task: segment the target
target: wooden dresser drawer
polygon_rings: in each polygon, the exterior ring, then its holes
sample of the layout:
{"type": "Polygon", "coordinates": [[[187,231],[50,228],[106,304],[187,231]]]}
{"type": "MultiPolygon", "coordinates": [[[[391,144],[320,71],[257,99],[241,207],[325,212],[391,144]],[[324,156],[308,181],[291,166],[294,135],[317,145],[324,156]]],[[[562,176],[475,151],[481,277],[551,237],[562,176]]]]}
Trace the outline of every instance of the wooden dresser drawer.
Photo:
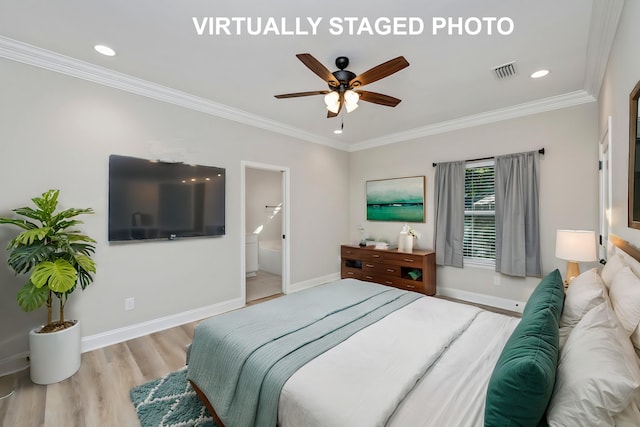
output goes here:
{"type": "Polygon", "coordinates": [[[419,281],[415,281],[411,282],[406,280],[399,280],[392,286],[394,286],[401,289],[418,292],[424,293],[424,288],[423,283],[419,281]]]}
{"type": "Polygon", "coordinates": [[[356,247],[341,246],[341,256],[342,258],[353,259],[362,259],[366,254],[364,250],[356,247]]]}
{"type": "Polygon", "coordinates": [[[373,282],[406,290],[418,292],[428,295],[436,294],[435,267],[435,252],[426,250],[416,250],[411,253],[400,253],[395,250],[382,250],[366,247],[343,245],[341,249],[341,277],[373,282]]]}
{"type": "Polygon", "coordinates": [[[370,274],[376,273],[375,274],[395,276],[400,276],[400,267],[398,266],[380,263],[373,261],[368,261],[364,260],[362,266],[362,270],[366,271],[370,274]]]}
{"type": "Polygon", "coordinates": [[[360,279],[362,276],[362,271],[361,269],[345,267],[343,266],[341,270],[341,277],[343,278],[347,278],[360,279]]]}
{"type": "Polygon", "coordinates": [[[421,266],[424,260],[424,256],[408,253],[387,253],[384,258],[385,262],[389,264],[405,266],[410,266],[414,265],[417,266],[421,266]]]}

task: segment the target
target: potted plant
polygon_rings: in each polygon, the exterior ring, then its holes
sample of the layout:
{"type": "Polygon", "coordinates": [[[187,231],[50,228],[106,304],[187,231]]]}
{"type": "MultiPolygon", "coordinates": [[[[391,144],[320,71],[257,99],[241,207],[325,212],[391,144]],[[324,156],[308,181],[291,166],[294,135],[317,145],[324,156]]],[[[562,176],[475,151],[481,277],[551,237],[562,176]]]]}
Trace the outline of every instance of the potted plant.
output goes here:
{"type": "Polygon", "coordinates": [[[59,191],[52,189],[32,199],[36,208],[24,207],[12,210],[22,218],[0,218],[0,224],[11,224],[24,230],[11,240],[7,248],[10,252],[8,264],[16,274],[30,274],[28,281],[18,292],[17,301],[20,307],[27,312],[33,311],[43,306],[47,306],[47,323],[40,328],[32,330],[30,334],[30,360],[32,381],[39,384],[49,384],[61,381],[74,374],[80,367],[80,330],[78,321],[65,319],[64,309],[70,295],[80,285],[83,290],[93,281],[92,273],[96,273],[96,266],[91,257],[95,250],[95,240],[71,228],[83,222],[73,218],[83,214],[93,214],[93,209],[76,209],[72,208],[57,212],[59,191]],[[53,320],[54,297],[59,303],[59,319],[53,320]]]}

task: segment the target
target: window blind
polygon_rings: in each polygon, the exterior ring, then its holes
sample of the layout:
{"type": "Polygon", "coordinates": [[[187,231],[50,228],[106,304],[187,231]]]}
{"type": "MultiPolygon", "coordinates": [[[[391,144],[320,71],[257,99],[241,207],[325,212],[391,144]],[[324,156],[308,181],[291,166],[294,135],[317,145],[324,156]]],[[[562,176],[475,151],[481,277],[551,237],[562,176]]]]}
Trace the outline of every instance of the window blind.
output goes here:
{"type": "Polygon", "coordinates": [[[494,180],[495,176],[494,161],[467,163],[465,170],[465,207],[463,253],[465,263],[478,264],[490,266],[495,266],[495,240],[496,236],[495,215],[495,201],[494,180]]]}

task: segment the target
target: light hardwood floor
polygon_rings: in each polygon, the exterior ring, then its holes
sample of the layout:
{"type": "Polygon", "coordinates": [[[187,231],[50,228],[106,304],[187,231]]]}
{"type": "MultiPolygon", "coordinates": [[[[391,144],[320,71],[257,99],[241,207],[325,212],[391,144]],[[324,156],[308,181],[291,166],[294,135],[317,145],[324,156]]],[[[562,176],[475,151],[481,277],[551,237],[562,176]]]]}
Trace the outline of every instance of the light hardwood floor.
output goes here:
{"type": "MultiPolygon", "coordinates": [[[[129,390],[133,387],[167,374],[184,366],[186,358],[186,347],[192,340],[197,321],[184,325],[83,354],[80,370],[70,378],[59,383],[46,386],[33,384],[29,378],[29,370],[17,373],[14,394],[0,401],[0,427],[118,427],[141,426],[129,397],[129,390]]],[[[254,301],[247,305],[259,303],[280,296],[281,294],[254,301]]]]}
{"type": "MultiPolygon", "coordinates": [[[[71,378],[56,384],[45,386],[33,384],[30,380],[28,369],[17,374],[15,390],[12,395],[0,401],[0,427],[118,427],[141,426],[129,397],[129,390],[133,387],[167,374],[185,366],[186,347],[192,340],[195,327],[198,322],[191,323],[86,353],[82,354],[82,364],[80,370],[71,378]]],[[[280,294],[251,302],[247,305],[255,304],[281,296],[280,294]]],[[[513,313],[482,307],[509,315],[513,313]]]]}

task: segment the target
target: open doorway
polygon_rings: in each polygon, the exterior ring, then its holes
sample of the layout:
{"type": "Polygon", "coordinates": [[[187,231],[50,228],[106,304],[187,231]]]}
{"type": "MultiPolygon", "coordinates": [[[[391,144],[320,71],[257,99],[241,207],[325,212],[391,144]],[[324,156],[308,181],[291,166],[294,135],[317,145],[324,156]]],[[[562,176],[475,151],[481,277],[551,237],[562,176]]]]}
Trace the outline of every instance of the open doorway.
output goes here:
{"type": "Polygon", "coordinates": [[[287,201],[288,187],[288,169],[271,165],[243,162],[243,183],[244,242],[242,246],[244,251],[244,264],[243,273],[245,301],[249,302],[286,292],[288,287],[288,205],[287,201]]]}

